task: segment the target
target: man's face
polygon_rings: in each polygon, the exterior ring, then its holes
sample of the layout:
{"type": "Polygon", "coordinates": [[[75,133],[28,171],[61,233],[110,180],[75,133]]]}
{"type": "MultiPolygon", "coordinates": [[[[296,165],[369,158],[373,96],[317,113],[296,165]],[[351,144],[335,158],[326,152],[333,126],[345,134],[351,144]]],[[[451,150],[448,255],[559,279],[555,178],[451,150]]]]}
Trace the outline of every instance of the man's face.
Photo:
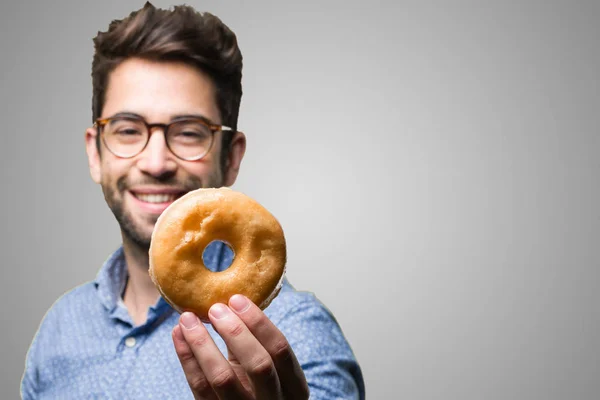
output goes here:
{"type": "MultiPolygon", "coordinates": [[[[226,171],[220,169],[221,133],[216,133],[210,152],[199,161],[185,161],[178,158],[168,150],[162,128],[152,129],[147,147],[137,156],[126,159],[115,156],[107,149],[102,141],[100,155],[96,149],[96,130],[91,128],[86,132],[86,142],[91,174],[94,180],[101,185],[106,201],[119,223],[125,239],[145,248],[149,247],[154,224],[161,213],[177,198],[189,191],[202,187],[216,187],[233,185],[245,147],[245,139],[238,134],[234,137],[232,150],[226,171]]],[[[111,117],[118,113],[133,113],[141,116],[149,123],[169,123],[176,115],[201,115],[216,123],[221,123],[221,117],[215,101],[215,89],[211,80],[195,68],[180,63],[147,61],[138,59],[129,59],[120,64],[110,75],[101,118],[111,117]]]]}

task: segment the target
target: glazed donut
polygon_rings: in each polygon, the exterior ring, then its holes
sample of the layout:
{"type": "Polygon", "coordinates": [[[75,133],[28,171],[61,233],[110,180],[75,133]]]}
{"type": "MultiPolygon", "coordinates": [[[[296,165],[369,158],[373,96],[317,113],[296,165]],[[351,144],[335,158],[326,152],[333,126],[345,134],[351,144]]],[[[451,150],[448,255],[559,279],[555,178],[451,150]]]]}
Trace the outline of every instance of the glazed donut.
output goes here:
{"type": "Polygon", "coordinates": [[[243,294],[262,309],[266,308],[278,293],[283,281],[286,261],[286,244],[282,228],[273,215],[256,201],[239,192],[224,187],[216,189],[200,189],[189,192],[175,201],[160,215],[153,230],[149,252],[149,272],[151,279],[166,302],[179,312],[192,311],[203,321],[208,321],[208,310],[215,303],[226,303],[233,294],[243,294]],[[218,272],[209,271],[204,264],[202,256],[205,248],[215,240],[223,241],[230,246],[234,254],[233,262],[228,269],[218,272]]]}

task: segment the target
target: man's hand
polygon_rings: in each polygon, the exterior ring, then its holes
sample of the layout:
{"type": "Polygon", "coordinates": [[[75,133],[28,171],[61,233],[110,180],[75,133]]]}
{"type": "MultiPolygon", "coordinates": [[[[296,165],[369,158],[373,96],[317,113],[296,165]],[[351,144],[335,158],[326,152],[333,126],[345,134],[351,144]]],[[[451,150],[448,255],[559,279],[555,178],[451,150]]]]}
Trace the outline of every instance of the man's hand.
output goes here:
{"type": "Polygon", "coordinates": [[[228,349],[228,360],[224,358],[205,327],[193,313],[185,312],[180,316],[179,325],[175,326],[172,333],[175,348],[190,387],[196,399],[308,399],[309,389],[303,372],[289,344],[284,336],[257,306],[242,295],[233,295],[229,301],[229,307],[223,304],[214,304],[209,311],[210,321],[215,329],[224,340],[228,349]]]}

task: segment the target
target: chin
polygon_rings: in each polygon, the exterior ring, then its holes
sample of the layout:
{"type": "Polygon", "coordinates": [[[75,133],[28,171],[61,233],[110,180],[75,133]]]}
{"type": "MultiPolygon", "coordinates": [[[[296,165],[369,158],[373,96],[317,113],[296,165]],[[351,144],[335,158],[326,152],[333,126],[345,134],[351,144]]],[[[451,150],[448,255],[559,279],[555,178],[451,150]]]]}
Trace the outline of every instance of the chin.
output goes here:
{"type": "Polygon", "coordinates": [[[124,241],[130,242],[142,248],[149,248],[152,234],[158,216],[153,216],[149,218],[140,218],[133,217],[129,214],[119,214],[115,213],[115,216],[118,222],[122,232],[124,241]]]}

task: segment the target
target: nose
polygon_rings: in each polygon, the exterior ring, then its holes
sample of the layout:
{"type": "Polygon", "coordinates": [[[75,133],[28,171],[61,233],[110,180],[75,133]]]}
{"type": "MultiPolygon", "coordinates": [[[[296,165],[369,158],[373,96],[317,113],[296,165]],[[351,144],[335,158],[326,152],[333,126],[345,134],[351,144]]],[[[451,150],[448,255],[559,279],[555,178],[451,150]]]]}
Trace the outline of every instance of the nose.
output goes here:
{"type": "Polygon", "coordinates": [[[139,156],[137,164],[138,168],[143,172],[156,178],[163,179],[171,176],[175,173],[177,166],[176,162],[166,143],[162,128],[156,127],[150,131],[150,137],[147,145],[143,152],[139,156]]]}

